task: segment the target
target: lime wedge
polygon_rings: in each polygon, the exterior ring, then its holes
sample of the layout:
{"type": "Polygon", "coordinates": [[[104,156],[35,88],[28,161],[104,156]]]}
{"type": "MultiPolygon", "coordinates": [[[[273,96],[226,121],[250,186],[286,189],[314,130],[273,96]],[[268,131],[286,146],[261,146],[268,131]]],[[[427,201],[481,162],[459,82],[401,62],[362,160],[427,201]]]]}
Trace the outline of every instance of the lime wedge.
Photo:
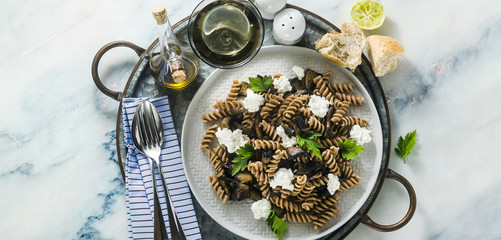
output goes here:
{"type": "Polygon", "coordinates": [[[353,22],[358,26],[363,29],[368,30],[372,30],[380,27],[383,23],[385,19],[385,11],[384,6],[380,3],[374,0],[360,0],[352,7],[350,15],[353,22]]]}

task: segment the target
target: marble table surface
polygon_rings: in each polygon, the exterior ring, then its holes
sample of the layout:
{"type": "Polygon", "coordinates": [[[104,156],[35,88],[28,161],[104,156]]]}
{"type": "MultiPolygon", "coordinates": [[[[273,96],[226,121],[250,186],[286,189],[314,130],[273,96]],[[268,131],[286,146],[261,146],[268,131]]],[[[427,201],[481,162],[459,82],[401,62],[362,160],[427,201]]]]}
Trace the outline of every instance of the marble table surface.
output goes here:
{"type": "MultiPolygon", "coordinates": [[[[97,90],[90,74],[91,61],[100,47],[113,40],[128,40],[146,48],[156,36],[151,10],[155,5],[166,5],[172,24],[190,14],[198,1],[124,0],[120,1],[2,0],[0,11],[0,44],[3,50],[0,60],[0,113],[0,233],[3,239],[127,239],[127,229],[124,190],[117,162],[115,142],[115,126],[118,104],[97,90]]],[[[396,154],[392,153],[389,167],[406,177],[414,186],[419,201],[412,221],[396,232],[380,233],[360,224],[347,239],[501,239],[501,161],[500,140],[489,140],[489,134],[501,132],[501,93],[501,74],[499,70],[501,49],[501,6],[498,0],[395,1],[381,0],[387,11],[386,23],[379,30],[365,31],[366,35],[381,34],[391,36],[400,41],[406,50],[404,59],[395,71],[381,78],[391,114],[393,146],[401,134],[417,129],[418,137],[416,148],[405,164],[396,154]]],[[[408,198],[403,186],[388,179],[369,213],[372,219],[384,224],[394,223],[404,215],[408,205],[408,198]]],[[[111,52],[103,58],[100,73],[109,88],[121,89],[137,60],[132,52],[125,49],[111,52]]],[[[320,15],[338,26],[349,19],[349,10],[354,1],[292,0],[288,2],[297,5],[320,15]]]]}

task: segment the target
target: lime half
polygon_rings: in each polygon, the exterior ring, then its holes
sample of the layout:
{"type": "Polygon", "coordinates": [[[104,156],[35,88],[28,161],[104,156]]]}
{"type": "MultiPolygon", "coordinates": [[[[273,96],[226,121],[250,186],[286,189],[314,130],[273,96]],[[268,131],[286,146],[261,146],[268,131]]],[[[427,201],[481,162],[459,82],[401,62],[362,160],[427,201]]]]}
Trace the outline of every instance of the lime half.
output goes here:
{"type": "Polygon", "coordinates": [[[380,3],[374,0],[360,0],[352,7],[350,15],[353,22],[358,26],[363,29],[368,30],[372,30],[377,28],[381,26],[385,19],[385,11],[384,6],[380,3]]]}

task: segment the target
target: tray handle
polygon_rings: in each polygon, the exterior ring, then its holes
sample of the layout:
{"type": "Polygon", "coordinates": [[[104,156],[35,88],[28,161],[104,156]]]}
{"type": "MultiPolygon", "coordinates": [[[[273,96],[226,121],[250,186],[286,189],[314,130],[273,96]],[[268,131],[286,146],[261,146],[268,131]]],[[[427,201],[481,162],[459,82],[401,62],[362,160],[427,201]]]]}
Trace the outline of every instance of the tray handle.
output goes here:
{"type": "Polygon", "coordinates": [[[115,100],[120,101],[122,93],[117,91],[114,91],[106,87],[102,82],[100,78],[98,73],[98,69],[99,63],[103,55],[110,50],[117,47],[126,47],[132,49],[140,57],[146,50],[130,42],[126,41],[113,41],[103,46],[96,54],[93,60],[91,68],[93,80],[98,89],[103,93],[108,96],[115,100]]]}
{"type": "Polygon", "coordinates": [[[412,217],[415,212],[417,201],[415,192],[412,186],[409,181],[399,174],[390,169],[388,169],[385,177],[388,178],[393,179],[401,183],[405,188],[409,194],[410,202],[409,208],[406,215],[399,221],[397,223],[389,225],[382,225],[375,222],[367,215],[363,218],[361,222],[365,225],[375,230],[384,232],[388,232],[398,230],[404,226],[410,221],[412,217]]]}

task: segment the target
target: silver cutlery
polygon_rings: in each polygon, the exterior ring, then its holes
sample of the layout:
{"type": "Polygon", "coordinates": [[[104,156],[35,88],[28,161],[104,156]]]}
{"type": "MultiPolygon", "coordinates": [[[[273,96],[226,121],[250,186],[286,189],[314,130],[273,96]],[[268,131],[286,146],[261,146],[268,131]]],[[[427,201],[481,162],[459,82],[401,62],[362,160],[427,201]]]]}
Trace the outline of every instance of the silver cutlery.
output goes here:
{"type": "Polygon", "coordinates": [[[177,236],[180,239],[185,239],[182,229],[180,225],[165,182],[159,159],[163,142],[164,133],[163,124],[159,113],[155,106],[147,100],[141,103],[137,108],[132,121],[132,138],[137,150],[145,154],[149,161],[154,189],[158,197],[159,195],[156,187],[155,172],[155,165],[158,167],[167,200],[170,228],[173,239],[177,239],[173,236],[177,236]]]}

